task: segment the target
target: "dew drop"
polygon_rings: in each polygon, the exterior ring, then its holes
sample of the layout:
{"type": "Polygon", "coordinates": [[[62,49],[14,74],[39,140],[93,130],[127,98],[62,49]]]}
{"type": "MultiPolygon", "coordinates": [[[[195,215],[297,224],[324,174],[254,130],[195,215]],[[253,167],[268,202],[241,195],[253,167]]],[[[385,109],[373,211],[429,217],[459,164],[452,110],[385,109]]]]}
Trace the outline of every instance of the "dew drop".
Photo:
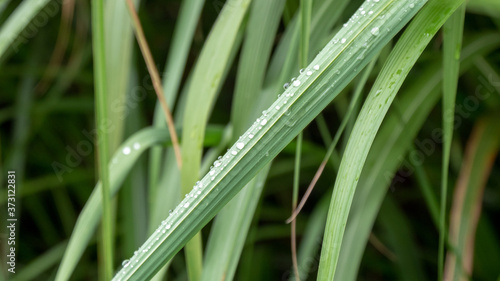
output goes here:
{"type": "Polygon", "coordinates": [[[300,69],[299,72],[301,75],[304,71],[304,69],[300,69]]]}
{"type": "Polygon", "coordinates": [[[414,8],[415,5],[412,3],[408,6],[411,8],[414,8]]]}
{"type": "Polygon", "coordinates": [[[140,149],[141,145],[137,142],[133,144],[133,148],[136,150],[140,149]]]}
{"type": "Polygon", "coordinates": [[[307,71],[306,74],[307,76],[311,76],[312,75],[312,71],[307,71]]]}
{"type": "Polygon", "coordinates": [[[275,109],[278,110],[281,108],[277,105],[276,107],[275,105],[275,109]]]}
{"type": "Polygon", "coordinates": [[[237,151],[233,150],[231,152],[232,155],[237,155],[237,151]]]}
{"type": "Polygon", "coordinates": [[[213,176],[215,173],[214,169],[213,171],[212,169],[209,173],[209,175],[213,176]]]}
{"type": "Polygon", "coordinates": [[[371,33],[376,36],[377,35],[379,34],[379,28],[377,27],[375,27],[371,29],[371,33]]]}
{"type": "Polygon", "coordinates": [[[189,202],[188,202],[184,204],[184,208],[188,208],[189,206],[189,202]]]}
{"type": "Polygon", "coordinates": [[[127,267],[129,265],[130,261],[129,260],[125,260],[122,262],[122,266],[125,267],[127,267]]]}
{"type": "Polygon", "coordinates": [[[283,88],[285,91],[288,87],[289,89],[290,84],[289,83],[285,83],[283,86],[283,88]]]}
{"type": "Polygon", "coordinates": [[[342,38],[341,41],[342,44],[346,42],[346,39],[344,38],[342,38]]]}
{"type": "MultiPolygon", "coordinates": [[[[264,126],[265,125],[267,124],[267,120],[265,119],[263,119],[260,123],[260,125],[264,126]]],[[[300,82],[299,83],[300,85],[300,82]]]]}
{"type": "Polygon", "coordinates": [[[237,141],[236,146],[238,149],[243,149],[245,144],[242,142],[238,142],[237,141]]]}
{"type": "Polygon", "coordinates": [[[125,147],[126,148],[123,148],[122,152],[124,153],[122,154],[129,155],[131,151],[132,150],[128,147],[125,147]]]}
{"type": "Polygon", "coordinates": [[[299,80],[295,80],[293,83],[294,88],[295,87],[298,87],[301,83],[299,80]]]}
{"type": "Polygon", "coordinates": [[[248,137],[250,139],[251,139],[255,136],[253,134],[249,134],[248,137]]]}

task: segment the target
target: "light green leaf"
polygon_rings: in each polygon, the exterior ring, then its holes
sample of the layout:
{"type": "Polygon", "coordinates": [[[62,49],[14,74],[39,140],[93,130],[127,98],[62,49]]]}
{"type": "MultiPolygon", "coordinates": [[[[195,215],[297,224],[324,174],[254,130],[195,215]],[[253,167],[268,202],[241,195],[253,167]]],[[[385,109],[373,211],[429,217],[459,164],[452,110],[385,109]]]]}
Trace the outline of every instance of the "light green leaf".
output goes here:
{"type": "MultiPolygon", "coordinates": [[[[337,177],[328,216],[318,275],[318,280],[333,280],[343,239],[345,227],[356,187],[367,156],[381,123],[395,96],[409,72],[432,37],[451,14],[463,1],[453,1],[430,1],[412,22],[408,28],[399,40],[381,71],[358,117],[348,142],[337,177]]],[[[418,10],[425,2],[409,3],[405,1],[380,1],[379,4],[386,5],[390,9],[400,9],[404,11],[418,10]]],[[[386,24],[391,24],[391,20],[398,21],[400,17],[386,14],[386,24]]],[[[370,32],[377,34],[387,29],[383,26],[371,28],[370,32]]]]}

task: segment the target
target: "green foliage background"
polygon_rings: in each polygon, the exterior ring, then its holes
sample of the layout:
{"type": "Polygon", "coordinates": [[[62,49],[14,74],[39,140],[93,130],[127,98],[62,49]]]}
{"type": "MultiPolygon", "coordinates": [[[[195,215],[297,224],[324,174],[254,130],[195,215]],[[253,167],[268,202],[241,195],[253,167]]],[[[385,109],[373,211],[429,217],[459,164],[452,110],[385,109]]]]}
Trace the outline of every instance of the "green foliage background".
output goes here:
{"type": "MultiPolygon", "coordinates": [[[[7,171],[16,171],[16,204],[18,220],[16,274],[6,273],[6,230],[1,230],[1,280],[106,280],[123,267],[133,265],[131,257],[168,217],[178,225],[163,236],[164,243],[140,257],[140,265],[130,280],[141,280],[143,275],[156,280],[293,280],[289,225],[284,222],[292,214],[294,172],[300,175],[298,194],[300,200],[330,148],[324,171],[296,221],[300,280],[427,280],[483,280],[499,280],[500,242],[500,165],[497,155],[500,144],[500,4],[497,0],[455,1],[423,1],[371,0],[380,16],[359,9],[363,1],[234,0],[134,1],[160,76],[166,98],[174,117],[182,149],[183,167],[177,167],[169,134],[136,39],[124,0],[104,0],[102,22],[95,18],[97,1],[3,0],[0,4],[0,143],[2,187],[7,185],[7,171]],[[221,161],[228,166],[198,199],[187,197],[186,217],[175,208],[227,149],[233,150],[257,118],[267,132],[257,132],[234,159],[221,161]],[[114,199],[102,201],[99,167],[109,172],[109,191],[114,199]],[[474,263],[471,272],[454,263],[453,253],[474,263]],[[316,63],[323,68],[295,87],[291,78],[305,79],[316,63]],[[107,149],[97,149],[97,132],[106,132],[107,149]],[[111,251],[103,250],[101,231],[112,238],[111,251]],[[297,141],[292,139],[302,130],[300,163],[296,164],[297,141]],[[402,18],[383,17],[400,5],[410,11],[392,11],[402,18]],[[95,28],[103,28],[104,40],[97,45],[95,28]],[[102,209],[109,211],[108,222],[99,226],[102,209]],[[301,55],[311,64],[299,73],[301,55]],[[107,117],[96,114],[98,104],[107,117]],[[366,16],[349,22],[353,14],[366,16]],[[346,37],[348,47],[338,47],[346,37]],[[331,142],[340,137],[332,151],[331,142]],[[472,253],[467,249],[474,240],[472,253]]],[[[0,193],[1,220],[6,222],[7,190],[0,193]]]]}

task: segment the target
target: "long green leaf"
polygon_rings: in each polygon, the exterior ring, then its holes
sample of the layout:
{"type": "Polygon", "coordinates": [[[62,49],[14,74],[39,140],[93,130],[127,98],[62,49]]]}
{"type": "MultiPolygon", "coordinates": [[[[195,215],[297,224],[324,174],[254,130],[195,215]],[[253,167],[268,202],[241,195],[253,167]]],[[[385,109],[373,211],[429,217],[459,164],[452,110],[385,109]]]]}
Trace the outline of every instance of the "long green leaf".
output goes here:
{"type": "MultiPolygon", "coordinates": [[[[195,185],[193,189],[156,231],[115,276],[115,280],[143,280],[149,278],[170,259],[264,166],[286,146],[356,75],[409,20],[423,6],[424,0],[411,3],[381,2],[366,2],[363,6],[363,10],[358,10],[349,23],[347,28],[343,28],[284,93],[264,112],[241,138],[219,161],[214,163],[214,169],[195,185]],[[401,8],[409,4],[408,10],[401,8]],[[372,14],[365,12],[374,10],[372,14]],[[390,29],[386,32],[380,31],[390,29]]],[[[189,134],[184,131],[185,137],[196,137],[196,141],[200,142],[199,136],[189,134]]],[[[197,114],[197,111],[190,112],[186,114],[197,114]]]]}
{"type": "Polygon", "coordinates": [[[102,184],[103,213],[102,222],[102,238],[103,258],[104,268],[103,273],[106,280],[112,278],[113,258],[113,249],[112,228],[113,222],[111,216],[111,202],[109,172],[108,166],[109,152],[109,127],[107,122],[109,122],[108,115],[108,98],[106,61],[104,25],[104,4],[103,0],[96,0],[91,3],[93,47],[95,101],[96,115],[97,140],[98,144],[98,164],[99,178],[102,184]]]}
{"type": "MultiPolygon", "coordinates": [[[[113,130],[110,130],[109,137],[110,152],[113,153],[122,141],[123,135],[124,120],[128,111],[129,103],[126,102],[127,96],[127,91],[131,85],[129,84],[131,72],[133,37],[133,31],[130,22],[130,17],[126,6],[126,2],[121,0],[110,0],[105,2],[104,19],[105,44],[106,76],[106,86],[108,91],[107,102],[107,108],[110,113],[108,117],[113,126],[113,130]]],[[[139,0],[132,1],[137,5],[139,0]]]]}
{"type": "MultiPolygon", "coordinates": [[[[359,115],[350,137],[346,150],[344,154],[336,181],[329,212],[320,262],[318,276],[318,280],[333,280],[343,239],[345,227],[355,190],[368,153],[382,121],[395,96],[412,67],[432,37],[438,30],[444,22],[462,1],[430,1],[414,20],[399,40],[380,73],[359,115]],[[424,23],[426,24],[424,32],[420,32],[424,23]]],[[[420,5],[424,3],[412,3],[391,1],[379,3],[407,11],[415,10],[415,5],[420,5]]],[[[386,23],[399,20],[398,16],[385,15],[386,23]]],[[[385,29],[383,27],[370,30],[376,34],[385,29]]]]}
{"type": "MultiPolygon", "coordinates": [[[[365,167],[361,176],[359,186],[354,197],[352,209],[348,220],[346,232],[342,246],[338,269],[335,275],[336,280],[356,280],[356,276],[370,232],[385,194],[399,165],[403,161],[403,157],[409,150],[416,135],[439,98],[442,78],[442,64],[438,62],[425,68],[414,82],[407,87],[399,100],[395,105],[397,110],[390,113],[386,118],[375,140],[367,159],[365,167]]],[[[485,54],[498,47],[500,43],[500,36],[496,34],[482,34],[467,44],[463,51],[461,67],[463,72],[472,66],[473,59],[479,54],[485,54]]],[[[402,178],[398,176],[393,181],[401,182],[402,178]]],[[[437,197],[434,203],[437,207],[437,197]]]]}
{"type": "Polygon", "coordinates": [[[460,58],[463,30],[465,15],[465,3],[461,8],[456,11],[444,25],[443,50],[443,115],[442,113],[444,139],[442,157],[441,199],[440,204],[440,222],[439,226],[440,231],[438,255],[438,280],[443,280],[444,247],[446,231],[446,204],[448,181],[448,173],[451,145],[453,136],[453,132],[455,108],[455,103],[460,62],[460,58]]]}
{"type": "Polygon", "coordinates": [[[2,57],[6,51],[8,47],[12,45],[19,36],[18,42],[12,46],[13,50],[17,52],[18,50],[19,44],[24,43],[31,37],[31,33],[23,34],[22,32],[36,15],[51,1],[48,0],[28,0],[20,3],[16,10],[11,14],[7,20],[2,26],[0,33],[0,57],[2,57]]]}

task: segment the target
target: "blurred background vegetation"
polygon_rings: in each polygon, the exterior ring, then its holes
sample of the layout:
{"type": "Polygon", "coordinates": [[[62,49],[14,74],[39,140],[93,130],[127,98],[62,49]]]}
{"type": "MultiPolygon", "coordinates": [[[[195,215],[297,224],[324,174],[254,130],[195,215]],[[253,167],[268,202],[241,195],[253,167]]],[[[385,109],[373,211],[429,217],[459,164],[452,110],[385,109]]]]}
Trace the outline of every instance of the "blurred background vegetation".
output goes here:
{"type": "MultiPolygon", "coordinates": [[[[65,0],[61,2],[51,1],[19,32],[16,40],[5,48],[0,59],[0,135],[3,187],[7,170],[15,170],[17,177],[17,213],[19,218],[16,280],[50,280],[54,277],[77,218],[96,184],[96,162],[93,141],[95,124],[93,72],[89,1],[65,0]]],[[[498,44],[485,52],[474,50],[470,64],[460,77],[456,101],[456,120],[450,160],[448,211],[452,209],[461,179],[477,189],[480,198],[471,208],[481,208],[475,235],[474,268],[469,280],[500,280],[500,161],[497,157],[500,103],[500,50],[498,44]],[[487,151],[477,151],[489,146],[488,142],[496,143],[487,151]]],[[[427,186],[432,198],[438,198],[441,179],[442,141],[435,131],[442,128],[442,107],[439,100],[433,107],[414,140],[414,153],[401,155],[399,173],[388,175],[389,189],[371,233],[359,267],[357,280],[418,280],[408,274],[405,256],[418,257],[421,280],[435,279],[438,242],[438,230],[421,186],[427,186]]],[[[272,163],[245,242],[234,280],[283,280],[291,271],[290,226],[284,222],[291,214],[294,157],[296,144],[294,140],[272,163]]],[[[111,150],[115,151],[121,142],[140,129],[153,124],[156,98],[146,66],[133,35],[126,10],[123,14],[107,12],[107,35],[113,43],[108,56],[116,55],[107,74],[117,95],[107,102],[115,109],[116,127],[111,138],[111,150]]],[[[148,194],[150,154],[145,153],[137,162],[113,204],[115,227],[115,268],[143,242],[157,223],[151,223],[148,194]],[[127,236],[127,231],[135,232],[133,236],[127,236]]],[[[328,140],[336,132],[355,89],[356,79],[321,115],[304,130],[299,195],[304,193],[328,149],[328,140]]],[[[181,3],[173,0],[137,2],[139,16],[157,67],[163,76],[171,75],[164,72],[181,3]]],[[[313,229],[322,234],[328,204],[338,165],[354,120],[350,121],[337,149],[297,220],[298,246],[307,231],[313,229]],[[314,226],[315,219],[323,226],[314,226]]],[[[230,120],[240,52],[238,47],[211,114],[204,144],[206,151],[224,141],[224,129],[230,120]]],[[[464,28],[464,46],[479,42],[479,37],[487,34],[500,35],[500,8],[496,1],[481,0],[468,3],[464,28]]],[[[180,81],[180,96],[224,1],[208,0],[203,5],[180,81]]],[[[429,66],[441,60],[442,34],[438,33],[411,72],[401,91],[411,89],[429,66]]],[[[98,266],[97,234],[91,241],[72,276],[71,280],[95,280],[99,277],[98,266]]],[[[299,5],[299,0],[287,0],[272,45],[273,55],[299,5]]],[[[187,280],[184,257],[182,251],[173,260],[165,278],[169,280],[187,280]]],[[[343,8],[341,16],[321,42],[326,42],[363,2],[351,1],[343,8]]],[[[23,1],[5,0],[0,3],[0,22],[3,27],[23,1]]],[[[320,253],[316,250],[302,261],[309,274],[309,280],[315,280],[320,253]]],[[[382,52],[368,79],[367,87],[372,84],[391,48],[391,43],[382,52]]],[[[211,227],[209,223],[202,232],[203,246],[207,242],[211,227]]],[[[309,247],[321,246],[321,238],[309,240],[309,247]]],[[[0,204],[5,207],[7,192],[1,191],[0,204]]],[[[397,115],[397,101],[390,112],[397,115]]],[[[311,50],[319,50],[324,46],[316,45],[311,50]]],[[[2,229],[2,250],[5,235],[2,229]]]]}

